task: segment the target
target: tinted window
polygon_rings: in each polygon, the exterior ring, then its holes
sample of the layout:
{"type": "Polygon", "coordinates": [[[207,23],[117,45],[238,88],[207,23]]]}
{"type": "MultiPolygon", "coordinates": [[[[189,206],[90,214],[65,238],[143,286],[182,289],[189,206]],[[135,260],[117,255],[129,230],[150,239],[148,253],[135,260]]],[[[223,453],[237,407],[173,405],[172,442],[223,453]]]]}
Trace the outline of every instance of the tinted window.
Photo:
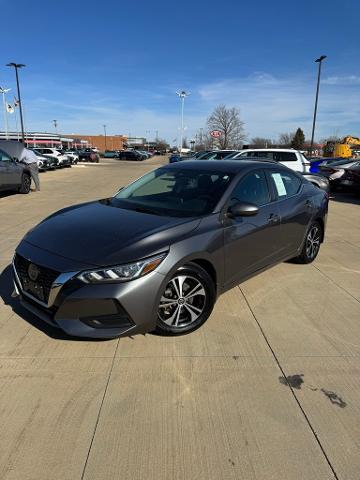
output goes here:
{"type": "Polygon", "coordinates": [[[0,161],[5,162],[10,162],[12,161],[8,154],[7,154],[1,150],[0,151],[0,161]]]}
{"type": "Polygon", "coordinates": [[[114,198],[110,200],[110,204],[117,207],[143,211],[150,213],[161,215],[189,217],[210,214],[221,198],[234,175],[221,172],[202,170],[172,169],[161,168],[147,174],[119,192],[114,198]]]}
{"type": "Polygon", "coordinates": [[[269,203],[270,197],[268,188],[264,172],[260,171],[256,171],[258,172],[253,172],[245,176],[238,184],[233,191],[231,197],[231,203],[234,203],[238,201],[249,202],[259,206],[269,203]]]}
{"type": "Polygon", "coordinates": [[[273,152],[273,159],[276,161],[282,162],[297,161],[297,157],[295,153],[293,152],[273,152]]]}
{"type": "Polygon", "coordinates": [[[296,194],[300,190],[301,182],[300,178],[288,172],[280,171],[282,172],[271,172],[270,176],[274,184],[275,190],[279,198],[283,198],[292,196],[296,194]]]}

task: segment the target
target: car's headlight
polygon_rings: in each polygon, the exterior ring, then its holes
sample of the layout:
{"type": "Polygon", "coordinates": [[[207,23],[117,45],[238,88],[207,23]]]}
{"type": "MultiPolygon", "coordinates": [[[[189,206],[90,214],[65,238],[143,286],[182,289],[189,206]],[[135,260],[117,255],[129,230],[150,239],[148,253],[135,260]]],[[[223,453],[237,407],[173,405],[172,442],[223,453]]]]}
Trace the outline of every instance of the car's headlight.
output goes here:
{"type": "Polygon", "coordinates": [[[98,283],[111,282],[126,281],[141,277],[153,271],[163,260],[168,254],[164,253],[140,261],[122,265],[86,271],[79,274],[77,278],[86,283],[98,283]]]}

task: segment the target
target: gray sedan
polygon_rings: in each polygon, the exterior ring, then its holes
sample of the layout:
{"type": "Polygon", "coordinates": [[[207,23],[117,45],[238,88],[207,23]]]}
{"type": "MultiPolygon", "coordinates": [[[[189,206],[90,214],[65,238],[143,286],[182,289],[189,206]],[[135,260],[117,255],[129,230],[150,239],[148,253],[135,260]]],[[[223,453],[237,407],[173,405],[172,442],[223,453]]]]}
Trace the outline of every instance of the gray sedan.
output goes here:
{"type": "Polygon", "coordinates": [[[277,163],[245,161],[179,162],[152,171],[119,191],[114,197],[66,208],[48,217],[25,236],[16,250],[13,263],[15,294],[19,295],[23,305],[44,320],[72,335],[107,338],[156,330],[162,334],[177,335],[188,333],[200,327],[208,319],[218,296],[248,278],[280,262],[290,259],[309,264],[316,258],[324,238],[328,205],[328,194],[314,186],[302,176],[277,163]]]}

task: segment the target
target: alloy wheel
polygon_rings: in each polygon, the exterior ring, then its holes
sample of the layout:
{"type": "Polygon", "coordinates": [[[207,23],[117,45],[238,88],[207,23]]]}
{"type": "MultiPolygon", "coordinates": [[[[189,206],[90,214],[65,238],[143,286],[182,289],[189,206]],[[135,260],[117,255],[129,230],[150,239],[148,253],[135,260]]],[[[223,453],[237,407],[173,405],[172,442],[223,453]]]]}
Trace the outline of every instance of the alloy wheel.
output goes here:
{"type": "Polygon", "coordinates": [[[313,225],[309,232],[307,236],[306,243],[306,255],[307,255],[309,259],[311,259],[315,258],[318,252],[319,251],[321,238],[320,237],[320,230],[318,226],[317,225],[313,225]]]}
{"type": "Polygon", "coordinates": [[[199,278],[187,275],[177,275],[170,280],[165,289],[160,301],[158,312],[158,316],[161,322],[174,328],[179,328],[186,327],[197,321],[204,311],[206,304],[206,290],[204,285],[199,278]]]}

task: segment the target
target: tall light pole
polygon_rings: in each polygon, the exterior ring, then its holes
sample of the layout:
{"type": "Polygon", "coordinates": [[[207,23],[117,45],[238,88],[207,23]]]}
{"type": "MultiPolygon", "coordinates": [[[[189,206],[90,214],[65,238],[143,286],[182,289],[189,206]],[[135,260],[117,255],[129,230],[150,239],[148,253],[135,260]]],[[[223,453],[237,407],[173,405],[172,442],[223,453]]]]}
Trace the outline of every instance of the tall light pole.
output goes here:
{"type": "Polygon", "coordinates": [[[314,137],[316,121],[317,110],[319,91],[321,73],[321,69],[322,61],[328,57],[324,55],[321,56],[315,60],[315,63],[318,63],[318,75],[317,82],[316,95],[314,111],[313,120],[312,131],[310,149],[310,155],[311,157],[313,151],[314,137]]]}
{"type": "Polygon", "coordinates": [[[181,117],[180,138],[180,144],[179,153],[181,153],[183,143],[184,123],[184,102],[186,97],[190,95],[190,93],[189,93],[184,90],[175,93],[180,97],[180,113],[181,117]]]}
{"type": "Polygon", "coordinates": [[[8,139],[8,127],[7,110],[6,93],[10,91],[12,89],[7,89],[3,87],[0,87],[0,93],[2,94],[3,100],[4,118],[4,122],[5,138],[8,139]]]}
{"type": "Polygon", "coordinates": [[[18,99],[19,106],[20,110],[20,114],[21,128],[22,143],[25,143],[24,128],[23,116],[22,105],[20,89],[18,71],[18,69],[25,67],[27,65],[12,62],[8,64],[5,66],[13,67],[15,70],[17,87],[18,99]]]}
{"type": "Polygon", "coordinates": [[[56,135],[58,134],[58,130],[57,129],[58,123],[56,119],[52,121],[54,125],[56,135]]]}
{"type": "Polygon", "coordinates": [[[107,150],[107,134],[106,129],[107,125],[105,124],[103,125],[104,131],[104,136],[105,150],[107,150]]]}
{"type": "Polygon", "coordinates": [[[150,130],[146,130],[146,132],[145,132],[147,136],[146,141],[147,139],[147,150],[149,153],[149,139],[151,131],[150,130]]]}

